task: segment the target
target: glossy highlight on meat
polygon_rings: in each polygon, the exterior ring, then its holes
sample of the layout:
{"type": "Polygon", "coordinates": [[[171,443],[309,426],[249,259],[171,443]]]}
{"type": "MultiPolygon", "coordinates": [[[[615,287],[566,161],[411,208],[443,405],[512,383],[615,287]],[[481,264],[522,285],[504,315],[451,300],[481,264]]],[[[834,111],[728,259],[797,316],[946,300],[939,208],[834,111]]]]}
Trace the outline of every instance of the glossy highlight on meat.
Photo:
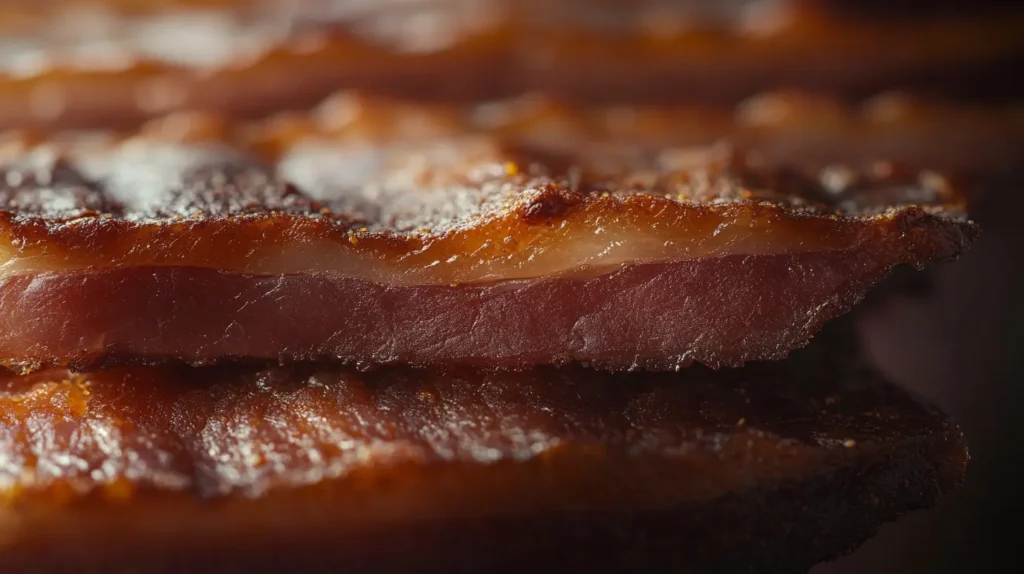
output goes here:
{"type": "Polygon", "coordinates": [[[859,98],[896,86],[978,97],[1013,86],[999,66],[1024,58],[1023,15],[1014,9],[957,17],[890,20],[885,17],[853,17],[824,3],[797,1],[685,2],[549,2],[545,0],[441,0],[360,2],[319,0],[310,2],[230,2],[101,5],[34,2],[17,9],[0,7],[0,128],[32,126],[96,127],[129,126],[174,110],[197,109],[244,118],[309,106],[340,87],[429,99],[478,100],[538,91],[578,102],[697,101],[731,104],[766,89],[788,86],[859,98]]]}
{"type": "Polygon", "coordinates": [[[0,378],[0,489],[7,500],[0,513],[0,565],[13,567],[23,560],[82,568],[141,563],[174,565],[223,561],[234,566],[282,560],[322,571],[343,562],[362,571],[390,571],[415,564],[443,570],[535,567],[558,572],[573,564],[615,569],[647,564],[693,571],[799,571],[857,545],[884,522],[931,503],[962,480],[967,455],[958,429],[839,350],[843,346],[829,343],[796,353],[789,361],[718,372],[697,368],[681,373],[602,374],[575,366],[518,373],[457,370],[445,374],[399,367],[363,373],[322,367],[177,369],[125,368],[81,375],[57,370],[0,378]]]}
{"type": "Polygon", "coordinates": [[[0,218],[0,358],[16,369],[55,364],[83,368],[126,361],[206,364],[223,359],[296,360],[325,359],[370,364],[409,363],[515,367],[581,361],[611,368],[675,368],[695,361],[714,366],[777,358],[804,344],[825,321],[849,309],[896,264],[919,266],[954,258],[977,233],[960,211],[963,200],[956,187],[936,174],[839,168],[800,171],[716,148],[699,152],[601,153],[583,148],[574,156],[473,133],[425,141],[363,137],[295,143],[269,162],[223,142],[170,143],[153,138],[43,145],[15,155],[4,172],[0,218]]]}

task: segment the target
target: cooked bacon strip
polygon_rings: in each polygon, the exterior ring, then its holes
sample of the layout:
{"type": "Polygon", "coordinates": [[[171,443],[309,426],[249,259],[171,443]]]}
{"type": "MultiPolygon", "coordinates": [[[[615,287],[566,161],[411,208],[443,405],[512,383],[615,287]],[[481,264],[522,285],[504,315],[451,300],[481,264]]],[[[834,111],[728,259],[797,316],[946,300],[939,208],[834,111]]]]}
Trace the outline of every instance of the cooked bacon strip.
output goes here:
{"type": "Polygon", "coordinates": [[[205,142],[171,144],[141,137],[114,143],[86,139],[66,145],[59,159],[47,145],[17,156],[0,179],[0,297],[0,357],[12,366],[67,364],[82,368],[103,362],[181,360],[199,365],[224,358],[349,360],[370,363],[460,363],[513,367],[581,360],[609,367],[673,368],[695,361],[714,366],[781,357],[807,341],[823,322],[847,310],[896,264],[919,266],[957,256],[976,234],[959,212],[963,199],[935,173],[867,172],[834,168],[815,174],[763,165],[744,155],[713,152],[603,153],[581,149],[575,158],[478,134],[437,140],[384,142],[364,136],[293,143],[273,165],[261,164],[238,149],[205,142]]]}
{"type": "Polygon", "coordinates": [[[880,170],[911,166],[973,176],[1013,169],[1019,161],[1018,149],[1024,146],[1024,105],[985,106],[954,103],[902,92],[885,92],[854,106],[834,98],[805,92],[778,91],[759,94],[732,108],[691,104],[655,105],[578,106],[537,94],[477,105],[436,104],[431,105],[352,92],[338,92],[309,113],[283,113],[258,122],[236,123],[214,114],[176,114],[149,123],[142,131],[148,136],[167,140],[228,139],[273,156],[315,138],[334,140],[367,138],[421,140],[472,133],[498,137],[512,145],[541,149],[553,154],[605,153],[610,152],[655,154],[664,149],[707,145],[721,142],[756,153],[771,161],[821,167],[830,163],[873,162],[898,164],[880,170]]]}
{"type": "Polygon", "coordinates": [[[928,506],[962,479],[967,458],[959,430],[870,371],[807,349],[787,361],[719,372],[693,368],[682,374],[605,374],[575,367],[518,373],[430,372],[398,368],[363,373],[315,368],[265,370],[128,368],[80,375],[57,370],[0,378],[0,485],[7,502],[0,516],[0,569],[20,572],[22,563],[94,571],[166,562],[192,572],[201,564],[260,565],[270,563],[386,572],[426,563],[445,573],[460,568],[564,571],[567,566],[673,565],[686,572],[800,571],[850,548],[908,510],[928,506]]]}
{"type": "Polygon", "coordinates": [[[849,18],[808,2],[694,2],[612,3],[503,0],[437,0],[414,2],[372,2],[247,3],[139,14],[101,13],[87,19],[83,12],[33,6],[8,17],[13,23],[5,27],[0,18],[0,129],[31,126],[89,127],[133,124],[173,110],[199,109],[236,116],[262,115],[279,109],[308,107],[339,87],[421,97],[475,99],[541,91],[580,101],[708,101],[732,103],[768,88],[789,86],[861,97],[891,87],[913,87],[983,95],[995,85],[1013,90],[1002,64],[1024,58],[1024,12],[1004,11],[967,18],[944,18],[894,22],[881,18],[849,18]],[[41,24],[25,24],[34,13],[41,24]]]}
{"type": "MultiPolygon", "coordinates": [[[[103,144],[138,135],[163,141],[210,141],[233,144],[273,159],[295,146],[308,144],[312,140],[352,140],[357,139],[421,141],[471,134],[496,137],[510,146],[540,149],[554,155],[615,152],[656,154],[660,150],[723,143],[756,153],[769,161],[823,167],[830,163],[877,162],[875,169],[935,169],[971,179],[1014,169],[1019,159],[1018,149],[1024,145],[1024,107],[1017,105],[968,105],[897,92],[879,94],[854,107],[834,98],[802,92],[767,92],[751,98],[732,108],[691,104],[664,106],[649,105],[579,106],[536,94],[479,104],[427,104],[343,90],[306,113],[285,112],[252,122],[232,121],[228,116],[198,112],[172,114],[148,122],[137,132],[90,132],[87,138],[103,144]]],[[[33,130],[0,133],[0,154],[10,157],[45,142],[60,148],[64,135],[33,130]]]]}
{"type": "Polygon", "coordinates": [[[461,0],[433,2],[393,2],[388,7],[331,0],[304,4],[269,2],[248,10],[229,7],[162,11],[139,15],[52,9],[37,27],[21,26],[0,35],[0,129],[34,126],[99,127],[132,125],[152,116],[187,108],[208,109],[235,116],[261,115],[283,109],[308,107],[340,87],[364,87],[389,92],[455,97],[498,95],[484,86],[474,87],[475,80],[506,61],[507,21],[501,22],[500,6],[489,0],[461,0]]]}
{"type": "Polygon", "coordinates": [[[537,35],[522,51],[542,62],[526,71],[528,87],[566,96],[597,94],[606,101],[654,100],[668,103],[684,99],[735,101],[768,88],[787,87],[827,91],[858,97],[894,87],[912,87],[964,95],[981,94],[991,97],[994,92],[1019,93],[1007,80],[1006,72],[1024,56],[1021,13],[1014,8],[941,18],[893,19],[881,13],[876,17],[853,17],[814,1],[742,2],[743,10],[722,2],[649,3],[639,10],[631,2],[605,2],[587,18],[588,24],[579,25],[584,9],[595,4],[590,0],[545,3],[533,11],[537,35]],[[693,26],[686,9],[700,4],[713,13],[720,4],[733,8],[725,26],[693,26]]]}

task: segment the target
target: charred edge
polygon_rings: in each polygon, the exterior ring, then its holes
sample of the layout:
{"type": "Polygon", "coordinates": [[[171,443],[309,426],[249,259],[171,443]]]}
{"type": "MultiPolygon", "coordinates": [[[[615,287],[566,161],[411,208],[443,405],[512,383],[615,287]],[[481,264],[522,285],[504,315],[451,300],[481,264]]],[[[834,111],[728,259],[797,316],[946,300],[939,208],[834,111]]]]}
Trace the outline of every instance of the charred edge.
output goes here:
{"type": "Polygon", "coordinates": [[[543,188],[538,196],[532,199],[521,208],[520,217],[522,221],[530,225],[550,223],[554,220],[566,216],[579,201],[572,191],[552,184],[543,188]]]}

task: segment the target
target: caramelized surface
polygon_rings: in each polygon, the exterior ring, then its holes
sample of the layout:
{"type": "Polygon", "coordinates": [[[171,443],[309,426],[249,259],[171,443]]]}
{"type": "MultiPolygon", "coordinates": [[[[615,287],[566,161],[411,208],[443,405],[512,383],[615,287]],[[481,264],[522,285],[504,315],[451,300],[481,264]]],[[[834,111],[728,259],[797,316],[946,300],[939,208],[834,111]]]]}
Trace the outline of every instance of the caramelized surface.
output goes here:
{"type": "Polygon", "coordinates": [[[185,556],[216,543],[221,556],[233,548],[308,548],[383,570],[419,555],[432,564],[498,564],[513,547],[527,563],[559,547],[570,554],[584,547],[616,562],[649,543],[650,560],[702,569],[750,567],[734,560],[743,556],[770,564],[808,565],[848,548],[903,511],[927,504],[961,480],[966,456],[958,430],[848,358],[820,354],[824,344],[784,362],[719,372],[693,368],[684,374],[606,374],[575,367],[518,373],[435,372],[396,368],[363,373],[308,367],[297,369],[123,369],[81,375],[54,370],[0,380],[0,482],[8,500],[0,515],[0,541],[6,561],[60,539],[58,557],[79,556],[84,564],[141,550],[185,556]],[[782,538],[762,533],[782,515],[797,526],[782,538]],[[385,551],[397,541],[411,542],[398,557],[385,551]],[[627,523],[637,537],[612,535],[627,523]],[[840,498],[842,510],[823,510],[840,498]],[[113,536],[119,544],[95,544],[113,536]],[[805,549],[791,544],[814,539],[805,549]]]}
{"type": "MultiPolygon", "coordinates": [[[[964,196],[958,186],[938,174],[881,163],[864,167],[808,163],[804,166],[764,160],[762,154],[714,148],[585,145],[564,149],[564,138],[529,128],[486,131],[423,108],[353,109],[347,124],[334,127],[329,117],[312,126],[283,121],[228,130],[209,118],[178,118],[184,125],[159,124],[128,140],[109,136],[16,140],[0,166],[0,235],[4,277],[50,271],[161,265],[192,266],[259,274],[329,271],[388,284],[455,284],[548,276],[587,269],[600,271],[622,263],[672,261],[738,254],[749,255],[865,248],[880,251],[887,262],[919,265],[955,256],[975,232],[963,219],[964,196]]],[[[588,132],[574,127],[577,142],[588,132]]],[[[557,119],[540,127],[559,128],[557,119]]]]}
{"type": "Polygon", "coordinates": [[[229,358],[291,361],[321,358],[362,363],[465,364],[516,368],[578,360],[614,368],[676,368],[695,361],[714,366],[777,358],[804,344],[825,321],[848,310],[896,264],[920,266],[957,257],[977,233],[962,214],[963,198],[953,184],[932,172],[903,171],[888,164],[860,170],[833,166],[789,168],[723,149],[560,147],[561,138],[532,139],[498,131],[447,132],[444,114],[424,114],[436,127],[396,119],[417,110],[398,110],[393,115],[368,113],[335,133],[325,124],[296,131],[284,123],[229,131],[216,125],[167,138],[165,123],[127,140],[80,137],[13,151],[0,187],[0,277],[0,359],[16,369],[55,364],[86,368],[118,362],[182,361],[202,365],[229,358]]]}
{"type": "Polygon", "coordinates": [[[487,0],[437,0],[375,3],[328,2],[213,4],[158,10],[131,3],[112,11],[39,5],[0,12],[0,127],[129,125],[172,110],[201,109],[237,116],[254,116],[286,108],[305,108],[339,87],[431,98],[478,99],[537,91],[562,95],[574,101],[735,101],[772,87],[791,86],[862,97],[883,88],[910,87],[982,94],[1005,82],[1001,63],[1018,62],[1024,52],[1024,15],[1007,10],[964,18],[926,18],[908,21],[850,17],[809,2],[567,2],[487,0]]]}

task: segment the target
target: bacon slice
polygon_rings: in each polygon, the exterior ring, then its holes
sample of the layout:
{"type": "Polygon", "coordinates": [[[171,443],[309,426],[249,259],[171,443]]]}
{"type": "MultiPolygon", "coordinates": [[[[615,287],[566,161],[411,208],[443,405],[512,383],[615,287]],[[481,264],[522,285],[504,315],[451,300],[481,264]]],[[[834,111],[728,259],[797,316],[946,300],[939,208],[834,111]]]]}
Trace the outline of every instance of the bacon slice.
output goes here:
{"type": "Polygon", "coordinates": [[[530,22],[536,26],[541,43],[533,51],[542,63],[527,71],[529,87],[566,96],[594,94],[611,101],[653,100],[671,102],[686,99],[735,101],[768,88],[789,87],[825,91],[859,97],[894,87],[910,87],[969,95],[1017,92],[1000,76],[1022,56],[1019,11],[1008,9],[932,18],[894,19],[884,13],[855,17],[828,2],[800,0],[776,2],[646,2],[638,9],[636,3],[609,1],[596,10],[593,0],[576,0],[538,5],[530,22]],[[703,27],[691,25],[693,13],[702,14],[715,24],[703,27]]]}
{"type": "Polygon", "coordinates": [[[538,94],[473,105],[419,103],[352,92],[338,92],[309,113],[285,113],[254,123],[234,123],[214,114],[177,114],[153,121],[142,129],[147,136],[165,139],[235,139],[274,157],[313,138],[332,140],[365,138],[418,141],[473,133],[497,137],[513,146],[543,149],[552,154],[572,155],[611,153],[655,155],[664,150],[724,142],[777,162],[822,168],[831,163],[896,163],[876,166],[879,171],[910,167],[934,169],[974,178],[1013,169],[1018,161],[1017,149],[1024,145],[1024,107],[1017,105],[982,105],[950,102],[906,92],[884,92],[853,106],[833,97],[798,91],[773,91],[754,96],[733,107],[695,104],[582,106],[538,94]]]}
{"type": "Polygon", "coordinates": [[[1024,42],[1019,32],[1024,15],[1018,9],[970,16],[891,21],[884,18],[852,18],[817,2],[550,2],[546,0],[438,0],[355,3],[336,1],[296,3],[219,3],[191,9],[138,10],[138,5],[123,6],[124,14],[34,3],[21,10],[0,11],[0,129],[30,126],[127,126],[173,110],[199,109],[238,116],[262,115],[279,109],[307,107],[340,87],[419,97],[477,99],[540,91],[579,101],[709,101],[733,103],[765,89],[788,86],[860,97],[891,87],[913,87],[976,96],[1014,88],[1002,64],[1021,61],[1024,42]]]}
{"type": "MultiPolygon", "coordinates": [[[[975,181],[1015,169],[1018,158],[1017,149],[1024,145],[1024,107],[1015,104],[987,105],[956,103],[904,92],[884,92],[855,105],[818,94],[790,91],[765,92],[731,107],[698,104],[582,106],[536,94],[477,104],[430,104],[342,90],[308,112],[283,112],[257,121],[234,121],[228,116],[193,111],[169,115],[152,120],[136,130],[86,132],[85,139],[106,145],[127,138],[156,139],[167,142],[227,142],[273,161],[297,146],[368,139],[374,142],[403,141],[414,143],[474,134],[496,138],[510,147],[533,149],[570,161],[574,155],[603,155],[605,161],[620,156],[686,152],[680,149],[724,143],[771,161],[824,169],[831,163],[877,164],[872,167],[882,173],[896,169],[932,169],[956,175],[958,180],[975,181]]],[[[61,131],[19,130],[0,134],[0,158],[16,156],[44,143],[59,150],[68,145],[61,131]]]]}
{"type": "Polygon", "coordinates": [[[716,152],[600,153],[582,148],[576,157],[479,134],[437,140],[378,142],[366,136],[295,143],[268,165],[222,143],[171,144],[141,137],[111,144],[85,139],[61,149],[43,146],[19,155],[4,172],[0,221],[0,355],[10,366],[69,365],[82,368],[105,362],[180,360],[199,365],[226,358],[289,360],[334,359],[367,363],[465,364],[515,367],[580,360],[614,368],[674,368],[695,361],[714,366],[778,358],[807,341],[823,322],[847,310],[896,264],[919,266],[956,257],[977,231],[959,212],[963,201],[950,184],[934,173],[862,172],[834,168],[812,174],[760,164],[748,156],[716,152]]]}
{"type": "Polygon", "coordinates": [[[718,372],[697,368],[678,374],[607,374],[574,367],[517,373],[439,372],[386,368],[367,373],[311,367],[269,370],[128,368],[79,375],[55,369],[24,376],[0,375],[0,486],[7,501],[0,519],[0,568],[20,572],[21,565],[95,571],[167,564],[169,569],[194,571],[201,565],[238,566],[288,563],[323,571],[344,564],[357,570],[391,572],[426,565],[445,573],[462,568],[564,571],[566,567],[672,566],[688,572],[799,571],[851,548],[908,510],[929,506],[962,480],[967,457],[959,429],[867,370],[827,344],[796,353],[789,361],[718,372]]]}

